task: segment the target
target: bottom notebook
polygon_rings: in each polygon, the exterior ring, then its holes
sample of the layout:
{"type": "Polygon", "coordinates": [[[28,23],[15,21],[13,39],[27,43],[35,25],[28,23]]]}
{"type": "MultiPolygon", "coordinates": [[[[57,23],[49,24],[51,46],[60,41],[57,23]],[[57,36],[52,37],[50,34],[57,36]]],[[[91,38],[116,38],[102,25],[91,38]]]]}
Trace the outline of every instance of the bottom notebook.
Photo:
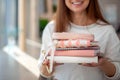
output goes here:
{"type": "MultiPolygon", "coordinates": [[[[95,62],[93,63],[98,63],[98,56],[92,57],[73,57],[59,56],[54,56],[54,61],[57,63],[90,63],[95,62]]],[[[48,55],[47,59],[51,59],[50,55],[49,57],[48,55]]]]}

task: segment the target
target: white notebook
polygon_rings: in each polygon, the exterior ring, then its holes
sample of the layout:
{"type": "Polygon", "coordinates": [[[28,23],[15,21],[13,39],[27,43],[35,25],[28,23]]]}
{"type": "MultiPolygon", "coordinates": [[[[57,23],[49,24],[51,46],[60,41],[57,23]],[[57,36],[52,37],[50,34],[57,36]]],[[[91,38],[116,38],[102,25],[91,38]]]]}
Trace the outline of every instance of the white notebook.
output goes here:
{"type": "MultiPolygon", "coordinates": [[[[57,63],[92,63],[93,62],[98,63],[98,56],[92,57],[70,57],[66,56],[68,57],[64,56],[54,56],[54,59],[53,60],[57,63]]],[[[52,58],[49,56],[46,58],[50,60],[52,58]]]]}

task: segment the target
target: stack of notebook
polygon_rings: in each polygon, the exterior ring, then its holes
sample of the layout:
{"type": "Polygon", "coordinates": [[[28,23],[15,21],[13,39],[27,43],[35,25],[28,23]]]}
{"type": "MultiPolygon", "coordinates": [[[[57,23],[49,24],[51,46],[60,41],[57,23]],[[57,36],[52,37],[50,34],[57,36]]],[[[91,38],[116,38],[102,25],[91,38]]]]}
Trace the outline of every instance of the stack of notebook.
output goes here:
{"type": "MultiPolygon", "coordinates": [[[[72,33],[53,33],[52,37],[53,39],[53,41],[55,45],[54,57],[53,60],[58,63],[91,63],[93,62],[98,63],[98,58],[97,54],[99,53],[100,49],[98,45],[98,42],[94,40],[94,36],[92,34],[88,34],[72,33]]],[[[48,54],[50,55],[46,58],[51,59],[51,53],[48,54]]]]}

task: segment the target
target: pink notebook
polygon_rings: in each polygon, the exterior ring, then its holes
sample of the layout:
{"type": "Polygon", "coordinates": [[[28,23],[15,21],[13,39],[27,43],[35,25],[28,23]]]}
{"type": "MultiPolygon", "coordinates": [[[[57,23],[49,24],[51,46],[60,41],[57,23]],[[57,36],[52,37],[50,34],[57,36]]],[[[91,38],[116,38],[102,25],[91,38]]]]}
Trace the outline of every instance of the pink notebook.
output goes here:
{"type": "MultiPolygon", "coordinates": [[[[58,50],[60,51],[55,51],[54,56],[70,56],[83,57],[90,57],[97,56],[97,53],[99,53],[99,50],[62,50],[64,51],[58,50]]],[[[50,54],[49,53],[49,55],[50,55],[50,54]]]]}
{"type": "Polygon", "coordinates": [[[57,40],[62,39],[83,39],[93,41],[94,39],[94,35],[90,34],[86,34],[74,33],[62,32],[64,33],[53,33],[52,38],[53,39],[59,39],[57,40]]]}

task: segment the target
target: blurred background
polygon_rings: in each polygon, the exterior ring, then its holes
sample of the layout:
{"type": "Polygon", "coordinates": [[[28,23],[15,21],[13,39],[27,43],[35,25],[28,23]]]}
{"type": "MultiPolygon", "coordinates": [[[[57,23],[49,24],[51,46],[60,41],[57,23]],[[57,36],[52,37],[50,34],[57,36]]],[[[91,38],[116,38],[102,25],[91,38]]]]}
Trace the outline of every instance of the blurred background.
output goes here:
{"type": "MultiPolygon", "coordinates": [[[[37,61],[39,57],[40,53],[41,43],[41,39],[42,33],[46,25],[52,18],[57,8],[56,5],[58,0],[0,0],[0,80],[37,80],[39,76],[39,70],[37,66],[37,61]]],[[[114,27],[119,38],[120,36],[120,0],[99,0],[101,8],[102,11],[104,16],[114,27]]]]}

